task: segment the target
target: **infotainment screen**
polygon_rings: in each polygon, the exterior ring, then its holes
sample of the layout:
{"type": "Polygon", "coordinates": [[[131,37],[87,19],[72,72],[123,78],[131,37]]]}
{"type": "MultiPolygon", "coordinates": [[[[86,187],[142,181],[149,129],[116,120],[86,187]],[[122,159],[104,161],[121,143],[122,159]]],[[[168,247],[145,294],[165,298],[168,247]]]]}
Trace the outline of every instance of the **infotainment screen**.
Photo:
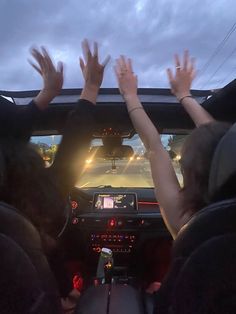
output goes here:
{"type": "Polygon", "coordinates": [[[103,194],[95,193],[94,198],[94,209],[97,211],[114,211],[112,210],[130,211],[137,210],[137,197],[135,193],[105,193],[103,194]]]}

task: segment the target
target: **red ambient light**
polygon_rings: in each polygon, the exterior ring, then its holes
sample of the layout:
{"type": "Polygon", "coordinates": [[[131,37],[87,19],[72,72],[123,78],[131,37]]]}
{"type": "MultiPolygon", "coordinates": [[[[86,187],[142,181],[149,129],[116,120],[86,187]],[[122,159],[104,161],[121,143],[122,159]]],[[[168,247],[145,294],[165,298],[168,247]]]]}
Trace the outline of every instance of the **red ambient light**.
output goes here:
{"type": "Polygon", "coordinates": [[[74,209],[78,208],[78,203],[75,201],[71,201],[71,208],[74,209]]]}
{"type": "Polygon", "coordinates": [[[159,205],[159,203],[157,202],[151,202],[139,201],[138,204],[141,205],[159,205]]]}
{"type": "Polygon", "coordinates": [[[113,218],[108,221],[108,225],[110,228],[114,228],[116,225],[117,224],[116,219],[113,218]]]}

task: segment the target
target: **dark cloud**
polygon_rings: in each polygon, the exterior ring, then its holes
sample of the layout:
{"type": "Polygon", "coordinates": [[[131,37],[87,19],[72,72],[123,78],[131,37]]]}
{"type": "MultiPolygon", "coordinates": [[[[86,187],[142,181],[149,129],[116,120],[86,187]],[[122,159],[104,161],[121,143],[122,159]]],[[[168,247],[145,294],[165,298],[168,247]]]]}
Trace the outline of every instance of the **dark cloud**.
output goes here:
{"type": "MultiPolygon", "coordinates": [[[[234,0],[223,1],[219,0],[205,0],[201,1],[195,0],[140,0],[136,1],[130,0],[89,0],[85,1],[79,0],[40,0],[0,0],[0,37],[1,41],[0,54],[0,70],[1,74],[0,83],[0,89],[13,90],[40,89],[41,85],[40,78],[28,64],[27,59],[29,55],[28,49],[33,45],[46,45],[55,60],[63,60],[66,64],[66,72],[65,87],[81,87],[83,83],[78,64],[78,58],[81,53],[80,43],[84,37],[99,41],[102,58],[108,53],[112,55],[112,61],[121,54],[127,55],[134,59],[134,67],[139,77],[139,85],[143,87],[168,87],[165,69],[173,64],[173,52],[182,52],[185,48],[189,48],[193,56],[197,58],[199,70],[203,67],[219,43],[225,36],[235,21],[234,0]]],[[[214,59],[205,73],[199,73],[199,77],[194,86],[198,88],[208,88],[219,87],[233,79],[236,71],[235,53],[232,54],[236,46],[236,31],[230,38],[223,49],[214,59]],[[211,77],[224,60],[225,62],[216,74],[211,77]],[[230,58],[225,60],[231,54],[230,58]]],[[[116,86],[111,63],[106,72],[103,87],[109,87],[116,86]]]]}

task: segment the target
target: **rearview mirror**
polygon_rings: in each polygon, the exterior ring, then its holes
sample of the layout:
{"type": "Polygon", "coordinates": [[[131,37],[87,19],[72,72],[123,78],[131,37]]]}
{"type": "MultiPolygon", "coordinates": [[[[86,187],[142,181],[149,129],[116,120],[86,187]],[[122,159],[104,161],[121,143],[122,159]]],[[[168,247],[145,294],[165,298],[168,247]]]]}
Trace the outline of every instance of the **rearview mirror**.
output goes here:
{"type": "Polygon", "coordinates": [[[112,148],[104,146],[96,146],[92,147],[90,151],[90,155],[94,158],[116,159],[130,158],[131,157],[134,155],[134,152],[132,147],[127,145],[121,145],[113,147],[112,148]]]}

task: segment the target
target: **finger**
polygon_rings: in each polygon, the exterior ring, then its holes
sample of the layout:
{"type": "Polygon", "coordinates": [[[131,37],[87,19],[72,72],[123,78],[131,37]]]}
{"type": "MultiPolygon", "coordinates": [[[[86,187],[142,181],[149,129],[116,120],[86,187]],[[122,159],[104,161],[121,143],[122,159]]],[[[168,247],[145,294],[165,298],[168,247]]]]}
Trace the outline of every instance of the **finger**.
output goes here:
{"type": "Polygon", "coordinates": [[[98,59],[98,43],[96,42],[94,42],[94,52],[93,56],[98,59]]]}
{"type": "Polygon", "coordinates": [[[41,70],[45,69],[45,63],[43,57],[39,51],[38,49],[34,48],[31,49],[31,54],[33,57],[37,62],[41,68],[41,70]]]}
{"type": "Polygon", "coordinates": [[[183,62],[183,66],[184,70],[187,70],[188,69],[189,59],[189,51],[187,50],[184,51],[183,62]]]}
{"type": "Polygon", "coordinates": [[[116,64],[119,69],[119,71],[121,71],[122,63],[120,59],[122,57],[120,57],[116,59],[116,64]]]}
{"type": "Polygon", "coordinates": [[[167,74],[170,84],[174,79],[174,78],[172,70],[169,68],[167,70],[167,74]]]}
{"type": "Polygon", "coordinates": [[[190,73],[194,71],[195,71],[196,63],[196,59],[195,58],[191,58],[191,60],[189,70],[190,73]]]}
{"type": "Polygon", "coordinates": [[[129,57],[127,63],[127,68],[129,72],[133,73],[132,61],[129,57]]]}
{"type": "Polygon", "coordinates": [[[126,59],[124,55],[121,55],[119,60],[120,60],[121,67],[122,69],[126,69],[127,68],[126,65],[126,59]]]}
{"type": "Polygon", "coordinates": [[[191,77],[192,81],[196,78],[197,74],[197,71],[194,69],[191,73],[191,77]]]}
{"type": "Polygon", "coordinates": [[[180,64],[180,60],[178,54],[175,54],[174,59],[175,57],[175,62],[176,70],[180,70],[181,65],[180,64]]]}
{"type": "Polygon", "coordinates": [[[57,64],[57,72],[61,73],[63,76],[64,72],[64,65],[60,60],[57,64]]]}
{"type": "Polygon", "coordinates": [[[83,73],[85,66],[84,60],[80,57],[79,59],[80,63],[80,67],[83,73]]]}
{"type": "Polygon", "coordinates": [[[52,68],[55,69],[51,58],[49,54],[44,46],[41,47],[45,61],[47,64],[48,68],[52,68]]]}
{"type": "Polygon", "coordinates": [[[109,54],[104,60],[102,63],[102,66],[105,68],[109,62],[111,58],[111,57],[109,54]]]}
{"type": "Polygon", "coordinates": [[[116,65],[115,66],[118,72],[121,73],[121,69],[119,59],[120,58],[116,59],[116,65]]]}
{"type": "Polygon", "coordinates": [[[90,49],[89,44],[87,39],[85,39],[82,43],[82,49],[85,61],[88,62],[88,60],[90,60],[92,56],[90,49]]]}
{"type": "Polygon", "coordinates": [[[42,76],[42,72],[38,66],[33,63],[29,58],[28,61],[33,68],[42,76]]]}
{"type": "Polygon", "coordinates": [[[117,66],[114,66],[113,68],[117,81],[119,81],[120,75],[120,74],[119,70],[117,66]]]}

